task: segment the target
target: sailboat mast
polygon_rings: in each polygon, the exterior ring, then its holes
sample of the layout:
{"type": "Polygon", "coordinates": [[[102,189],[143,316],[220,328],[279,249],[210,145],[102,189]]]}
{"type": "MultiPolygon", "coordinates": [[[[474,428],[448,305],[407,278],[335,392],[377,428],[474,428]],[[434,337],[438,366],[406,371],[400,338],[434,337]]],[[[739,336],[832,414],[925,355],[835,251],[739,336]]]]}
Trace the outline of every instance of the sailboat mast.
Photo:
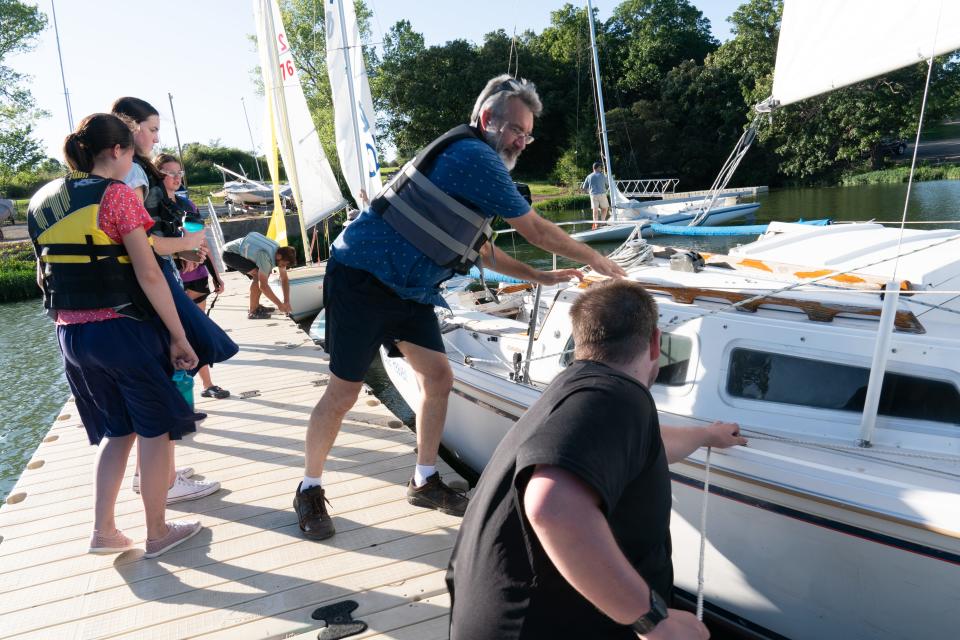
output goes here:
{"type": "Polygon", "coordinates": [[[71,106],[68,89],[66,85],[62,57],[57,21],[54,0],[51,0],[52,13],[55,30],[55,34],[61,73],[62,83],[64,92],[69,129],[72,133],[74,129],[71,106]]]}
{"type": "MultiPolygon", "coordinates": [[[[184,168],[182,150],[179,134],[178,127],[173,104],[172,93],[168,92],[168,100],[170,105],[172,118],[174,125],[175,136],[177,144],[178,155],[182,170],[184,168]]],[[[184,172],[183,179],[183,185],[188,187],[186,175],[184,172]]]]}
{"type": "MultiPolygon", "coordinates": [[[[294,146],[290,135],[289,126],[276,126],[277,120],[281,123],[289,123],[286,103],[282,85],[278,86],[275,82],[264,88],[268,98],[279,112],[274,122],[275,132],[283,137],[293,161],[284,163],[284,167],[291,185],[295,203],[297,207],[298,217],[306,264],[312,265],[312,257],[309,248],[309,240],[304,222],[304,204],[294,154],[294,146]]],[[[269,60],[274,71],[279,68],[279,54],[277,48],[277,33],[273,15],[273,6],[269,0],[261,0],[261,7],[267,27],[267,34],[270,41],[266,43],[269,60]]],[[[280,176],[273,176],[276,181],[280,176]]]]}
{"type": "Polygon", "coordinates": [[[253,138],[252,131],[249,121],[248,113],[245,105],[245,101],[243,97],[241,97],[241,102],[251,143],[251,147],[259,179],[262,183],[263,178],[256,149],[256,145],[253,138]]]}
{"type": "MultiPolygon", "coordinates": [[[[341,37],[345,49],[344,53],[345,69],[351,109],[356,110],[357,104],[355,94],[354,81],[350,59],[351,53],[348,46],[349,42],[346,27],[346,23],[343,10],[343,0],[337,0],[341,37]]],[[[366,172],[363,165],[362,145],[360,139],[359,124],[355,112],[351,118],[353,125],[354,141],[355,143],[360,187],[365,193],[367,180],[366,172]]],[[[363,209],[364,204],[358,201],[357,205],[363,209]]],[[[371,198],[374,194],[368,194],[371,198]]]]}
{"type": "Polygon", "coordinates": [[[587,11],[590,30],[591,46],[593,57],[593,67],[595,78],[598,115],[600,123],[604,161],[606,170],[611,209],[612,220],[618,219],[614,193],[614,182],[608,140],[598,55],[592,1],[587,0],[587,11]]]}

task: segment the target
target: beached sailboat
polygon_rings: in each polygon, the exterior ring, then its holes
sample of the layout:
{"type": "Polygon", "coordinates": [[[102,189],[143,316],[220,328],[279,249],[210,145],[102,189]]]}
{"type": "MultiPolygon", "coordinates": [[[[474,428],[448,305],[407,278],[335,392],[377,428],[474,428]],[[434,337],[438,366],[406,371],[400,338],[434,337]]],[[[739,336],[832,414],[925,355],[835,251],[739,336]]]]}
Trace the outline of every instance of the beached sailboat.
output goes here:
{"type": "MultiPolygon", "coordinates": [[[[264,89],[267,104],[268,134],[272,140],[268,147],[268,160],[273,178],[275,205],[271,228],[276,240],[285,246],[286,234],[283,209],[279,201],[278,171],[275,162],[270,162],[279,148],[296,204],[307,265],[288,270],[292,316],[296,321],[317,312],[322,306],[323,265],[312,265],[307,230],[347,205],[322,148],[300,84],[298,73],[276,0],[254,0],[254,10],[264,89]]],[[[275,292],[282,297],[281,283],[276,275],[269,281],[275,292]]]]}
{"type": "MultiPolygon", "coordinates": [[[[751,446],[715,452],[710,464],[704,594],[707,612],[755,636],[779,638],[843,638],[854,640],[955,637],[960,592],[960,488],[960,232],[953,230],[910,231],[873,224],[813,226],[772,223],[764,236],[723,256],[706,256],[702,268],[694,257],[632,241],[611,255],[657,297],[663,334],[660,376],[652,388],[662,423],[698,427],[717,419],[739,422],[751,446]]],[[[537,289],[520,284],[491,303],[484,294],[452,289],[446,296],[454,312],[443,312],[442,330],[454,378],[443,444],[474,470],[481,470],[504,433],[570,360],[572,344],[569,308],[587,285],[537,289]]],[[[936,3],[786,1],[771,105],[793,102],[960,47],[960,4],[936,3]],[[876,41],[884,42],[882,61],[852,53],[876,41]]],[[[698,548],[707,459],[702,451],[671,467],[675,585],[690,600],[698,588],[698,548]]],[[[388,374],[409,405],[416,406],[420,391],[406,362],[380,354],[388,374]]]]}

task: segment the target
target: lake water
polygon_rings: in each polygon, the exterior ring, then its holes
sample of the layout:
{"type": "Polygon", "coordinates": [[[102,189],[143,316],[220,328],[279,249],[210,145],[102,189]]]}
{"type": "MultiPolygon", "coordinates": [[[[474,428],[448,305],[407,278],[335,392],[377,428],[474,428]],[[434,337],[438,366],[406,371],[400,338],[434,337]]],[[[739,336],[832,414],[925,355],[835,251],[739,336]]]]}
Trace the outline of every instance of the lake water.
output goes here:
{"type": "Polygon", "coordinates": [[[65,377],[54,325],[44,313],[39,299],[11,304],[0,304],[0,393],[0,499],[5,499],[39,443],[70,394],[65,377]]]}
{"type": "MultiPolygon", "coordinates": [[[[20,303],[0,305],[0,486],[0,499],[4,499],[69,395],[64,376],[53,324],[41,312],[39,299],[20,303]]],[[[767,222],[771,220],[792,221],[827,217],[845,221],[874,219],[880,221],[899,220],[902,215],[906,184],[779,190],[760,196],[761,207],[756,214],[756,222],[767,222]]],[[[952,226],[960,226],[960,181],[933,181],[914,184],[907,220],[956,221],[952,226]]],[[[716,252],[751,239],[739,237],[700,238],[672,236],[656,239],[657,243],[709,250],[716,252]]],[[[541,268],[548,268],[551,262],[550,254],[505,235],[498,242],[499,247],[541,268]]],[[[408,421],[411,413],[391,389],[376,365],[367,380],[388,405],[408,421]]],[[[557,220],[577,220],[591,217],[588,210],[569,210],[550,216],[557,220]]],[[[617,245],[611,244],[596,248],[609,251],[617,245]]]]}

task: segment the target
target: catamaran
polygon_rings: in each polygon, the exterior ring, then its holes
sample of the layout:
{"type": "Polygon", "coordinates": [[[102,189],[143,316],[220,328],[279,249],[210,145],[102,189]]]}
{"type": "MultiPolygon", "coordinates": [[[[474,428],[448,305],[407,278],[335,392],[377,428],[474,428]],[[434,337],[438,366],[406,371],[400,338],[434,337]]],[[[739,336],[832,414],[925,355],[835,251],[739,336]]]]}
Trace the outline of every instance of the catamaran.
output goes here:
{"type": "MultiPolygon", "coordinates": [[[[725,255],[700,255],[653,246],[634,236],[610,256],[657,298],[662,333],[660,373],[652,389],[663,423],[697,428],[715,420],[737,421],[751,445],[711,453],[700,451],[671,466],[673,559],[677,594],[692,600],[702,593],[707,613],[758,637],[874,639],[955,637],[960,580],[960,232],[950,229],[917,231],[872,224],[819,226],[773,223],[762,237],[725,255]],[[696,551],[703,533],[706,541],[700,556],[696,551]]],[[[440,310],[443,337],[455,379],[442,441],[464,464],[480,472],[505,432],[571,360],[573,346],[569,307],[593,279],[581,285],[535,288],[528,284],[510,285],[493,301],[484,290],[451,281],[446,297],[452,311],[440,310]]],[[[790,103],[897,68],[960,48],[960,3],[933,2],[786,0],[782,21],[772,97],[765,106],[790,103]]],[[[389,376],[409,405],[417,406],[420,390],[406,362],[380,354],[389,376]]]]}

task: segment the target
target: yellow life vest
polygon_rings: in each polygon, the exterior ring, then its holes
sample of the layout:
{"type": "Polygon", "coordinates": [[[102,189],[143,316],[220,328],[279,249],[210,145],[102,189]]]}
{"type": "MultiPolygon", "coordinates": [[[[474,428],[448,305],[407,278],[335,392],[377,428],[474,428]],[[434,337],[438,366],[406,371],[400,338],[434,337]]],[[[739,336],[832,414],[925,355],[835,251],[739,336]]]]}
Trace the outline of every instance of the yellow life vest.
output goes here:
{"type": "Polygon", "coordinates": [[[28,231],[42,269],[45,308],[49,310],[71,310],[113,308],[123,315],[142,318],[152,312],[152,308],[137,281],[131,261],[123,245],[114,241],[97,226],[100,203],[107,188],[116,181],[78,172],[74,172],[45,186],[31,199],[28,210],[28,231]]]}

